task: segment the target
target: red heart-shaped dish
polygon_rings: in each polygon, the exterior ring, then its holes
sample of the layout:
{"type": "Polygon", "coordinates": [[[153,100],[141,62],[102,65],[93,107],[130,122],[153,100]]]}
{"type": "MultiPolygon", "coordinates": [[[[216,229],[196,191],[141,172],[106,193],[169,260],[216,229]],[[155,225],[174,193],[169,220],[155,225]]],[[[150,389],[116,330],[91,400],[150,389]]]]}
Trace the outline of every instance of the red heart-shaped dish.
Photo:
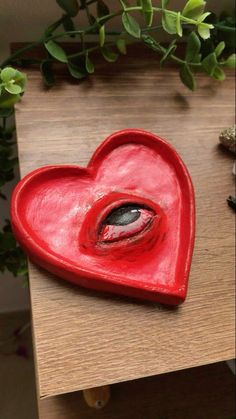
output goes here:
{"type": "Polygon", "coordinates": [[[194,241],[195,214],[193,186],[186,167],[174,149],[162,139],[148,132],[130,129],[114,133],[101,144],[94,154],[87,168],[75,166],[50,166],[41,168],[30,173],[19,182],[14,191],[11,204],[11,217],[13,230],[17,239],[32,261],[60,277],[84,287],[111,292],[176,305],[185,300],[194,241]]]}

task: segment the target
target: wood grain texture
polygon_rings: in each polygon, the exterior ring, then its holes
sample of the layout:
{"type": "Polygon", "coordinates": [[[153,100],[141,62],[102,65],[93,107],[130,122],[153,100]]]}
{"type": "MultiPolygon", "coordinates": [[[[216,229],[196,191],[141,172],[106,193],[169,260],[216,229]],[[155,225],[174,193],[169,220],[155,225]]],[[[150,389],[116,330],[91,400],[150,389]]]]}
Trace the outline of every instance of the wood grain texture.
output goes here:
{"type": "Polygon", "coordinates": [[[186,370],[128,382],[111,386],[111,398],[107,405],[102,409],[98,411],[88,407],[83,399],[81,392],[77,392],[45,399],[40,401],[40,419],[76,419],[80,418],[87,419],[196,419],[229,419],[234,417],[235,410],[234,383],[234,376],[227,366],[223,363],[210,365],[186,370]]]}
{"type": "Polygon", "coordinates": [[[187,300],[179,309],[168,309],[160,306],[80,289],[54,277],[35,266],[30,265],[30,282],[39,391],[42,398],[59,394],[168,372],[228,359],[234,356],[234,213],[227,207],[226,197],[233,192],[232,157],[217,147],[219,132],[234,122],[234,86],[233,75],[229,75],[223,84],[212,82],[203,76],[198,76],[199,88],[194,94],[190,92],[180,83],[176,69],[159,70],[155,54],[151,51],[135,51],[130,56],[120,59],[118,64],[110,65],[103,63],[98,64],[96,74],[88,80],[81,83],[69,82],[59,75],[57,86],[49,90],[43,89],[41,78],[37,71],[30,71],[27,91],[21,103],[17,105],[16,118],[21,174],[24,175],[33,169],[48,164],[74,164],[85,165],[98,144],[113,131],[131,127],[146,129],[168,140],[178,151],[189,168],[196,192],[197,218],[196,242],[187,300]]]}

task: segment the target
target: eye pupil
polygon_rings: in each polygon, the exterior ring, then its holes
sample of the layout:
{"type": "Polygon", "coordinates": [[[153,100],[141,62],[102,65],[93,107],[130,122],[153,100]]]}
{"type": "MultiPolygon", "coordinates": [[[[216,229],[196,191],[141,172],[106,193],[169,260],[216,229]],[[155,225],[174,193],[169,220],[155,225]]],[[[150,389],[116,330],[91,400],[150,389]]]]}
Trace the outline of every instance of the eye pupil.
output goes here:
{"type": "Polygon", "coordinates": [[[132,223],[139,219],[140,215],[140,207],[136,205],[125,205],[127,206],[119,207],[119,208],[112,211],[104,221],[104,225],[109,225],[124,226],[132,223]]]}
{"type": "Polygon", "coordinates": [[[126,239],[130,239],[131,237],[136,236],[147,228],[151,223],[154,220],[155,214],[153,210],[145,206],[140,205],[136,203],[128,203],[123,205],[112,210],[103,221],[101,227],[99,235],[101,242],[106,243],[116,242],[122,240],[126,239]]]}

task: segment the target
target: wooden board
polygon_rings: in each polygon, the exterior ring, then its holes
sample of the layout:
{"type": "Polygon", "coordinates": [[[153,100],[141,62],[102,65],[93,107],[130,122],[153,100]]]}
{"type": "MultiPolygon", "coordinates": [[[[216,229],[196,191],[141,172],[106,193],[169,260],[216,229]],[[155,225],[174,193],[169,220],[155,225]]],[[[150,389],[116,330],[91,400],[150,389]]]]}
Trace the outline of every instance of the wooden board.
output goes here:
{"type": "Polygon", "coordinates": [[[85,402],[81,392],[77,392],[45,399],[40,401],[40,418],[45,419],[76,419],[80,418],[87,419],[187,419],[229,419],[234,417],[235,410],[234,383],[234,376],[225,363],[221,363],[186,370],[128,382],[120,384],[113,385],[111,389],[111,398],[106,407],[98,411],[88,407],[85,402]]]}
{"type": "Polygon", "coordinates": [[[130,56],[124,57],[115,64],[100,63],[94,76],[81,83],[67,81],[64,76],[59,76],[57,86],[49,90],[43,89],[41,77],[37,71],[29,71],[29,80],[27,90],[21,104],[17,105],[16,119],[21,175],[43,165],[67,163],[85,165],[98,144],[110,133],[119,129],[131,127],[146,129],[165,138],[174,145],[189,168],[196,189],[197,221],[196,242],[187,301],[177,310],[160,307],[156,304],[141,303],[130,299],[99,294],[72,286],[31,265],[30,270],[30,282],[37,372],[40,398],[77,390],[159,374],[228,359],[234,357],[234,276],[233,271],[234,249],[234,213],[227,207],[226,197],[233,192],[232,157],[217,147],[219,132],[234,122],[234,95],[233,74],[222,84],[210,81],[204,76],[198,76],[199,88],[195,93],[189,92],[181,83],[175,68],[159,70],[156,55],[151,51],[134,51],[130,56]]]}

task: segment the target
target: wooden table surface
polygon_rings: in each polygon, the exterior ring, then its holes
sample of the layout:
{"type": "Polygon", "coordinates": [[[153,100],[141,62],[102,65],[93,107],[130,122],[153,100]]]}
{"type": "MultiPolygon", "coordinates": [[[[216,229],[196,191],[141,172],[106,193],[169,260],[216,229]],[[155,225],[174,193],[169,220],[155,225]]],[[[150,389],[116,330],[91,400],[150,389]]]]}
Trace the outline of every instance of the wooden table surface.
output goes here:
{"type": "Polygon", "coordinates": [[[160,71],[155,53],[146,50],[136,52],[119,60],[117,64],[98,63],[96,74],[83,83],[70,82],[60,75],[56,86],[50,90],[43,89],[41,77],[37,71],[28,71],[29,80],[26,93],[16,111],[17,130],[21,175],[41,166],[49,164],[73,164],[86,165],[91,155],[100,142],[113,131],[131,127],[146,129],[168,140],[178,151],[189,168],[196,191],[197,219],[196,241],[187,300],[179,309],[169,309],[150,303],[144,303],[85,290],[69,284],[30,264],[30,283],[36,363],[39,394],[41,398],[92,387],[145,377],[220,361],[234,357],[234,276],[233,271],[234,249],[234,213],[226,204],[226,197],[233,192],[232,157],[217,147],[219,132],[234,122],[234,94],[233,75],[229,75],[224,83],[213,82],[204,76],[198,76],[199,88],[195,93],[188,91],[180,82],[176,70],[172,68],[160,71]]]}

